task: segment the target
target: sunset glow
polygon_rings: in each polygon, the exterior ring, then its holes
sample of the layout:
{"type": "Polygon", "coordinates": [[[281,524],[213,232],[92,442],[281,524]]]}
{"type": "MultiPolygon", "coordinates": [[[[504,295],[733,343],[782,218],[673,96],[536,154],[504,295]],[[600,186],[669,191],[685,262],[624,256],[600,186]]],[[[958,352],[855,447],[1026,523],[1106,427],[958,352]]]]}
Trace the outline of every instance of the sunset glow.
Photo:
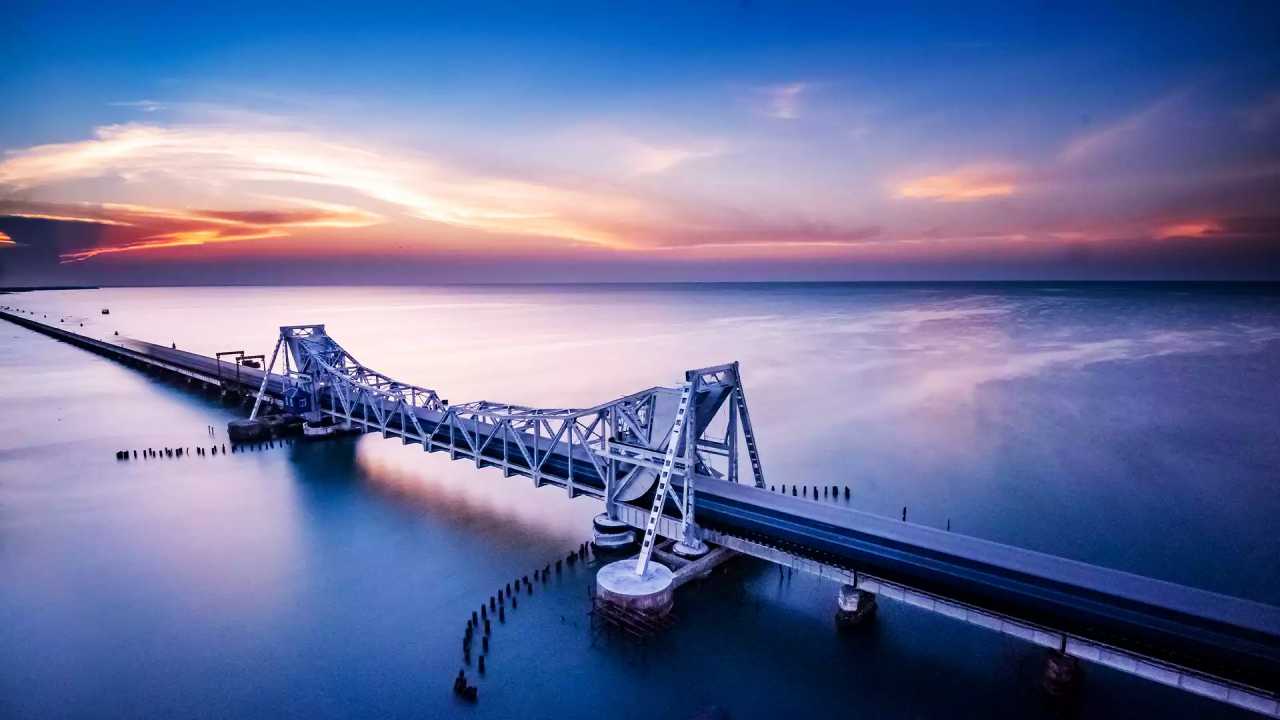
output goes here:
{"type": "MultiPolygon", "coordinates": [[[[1174,17],[1103,22],[1119,39],[1105,43],[1039,29],[1081,22],[1069,16],[1021,20],[994,32],[944,13],[930,17],[930,32],[909,38],[838,7],[807,11],[725,6],[723,16],[685,8],[661,23],[628,12],[563,19],[505,18],[482,39],[450,34],[419,14],[362,19],[371,47],[352,47],[337,76],[326,48],[343,47],[349,17],[278,37],[290,70],[276,69],[270,36],[250,49],[236,43],[222,18],[205,19],[200,42],[170,51],[181,67],[178,85],[141,38],[184,21],[176,15],[124,42],[127,27],[95,14],[18,13],[23,41],[43,51],[15,53],[0,86],[8,98],[36,97],[52,66],[132,63],[129,74],[89,73],[66,81],[75,107],[16,102],[0,121],[0,223],[10,249],[3,271],[43,282],[160,276],[146,263],[193,264],[212,281],[290,254],[302,263],[346,257],[376,282],[386,273],[441,280],[576,279],[590,266],[589,279],[810,278],[1197,276],[1206,270],[1250,276],[1278,251],[1274,197],[1280,193],[1280,91],[1267,71],[1277,57],[1251,29],[1267,23],[1174,17]],[[1234,56],[1199,55],[1201,66],[1161,61],[1135,68],[1121,46],[1153,58],[1178,57],[1189,42],[1206,48],[1229,36],[1234,56]],[[1070,98],[1058,91],[1071,71],[1097,78],[1070,98]],[[615,38],[619,52],[606,56],[582,37],[615,38]],[[556,37],[558,56],[541,51],[547,37],[556,37]],[[236,62],[220,62],[227,47],[236,47],[236,62]],[[442,70],[462,62],[465,75],[442,70]]],[[[255,28],[288,25],[265,9],[255,28]]],[[[479,19],[462,12],[457,28],[479,19]]]]}
{"type": "Polygon", "coordinates": [[[928,176],[907,182],[898,189],[896,196],[902,198],[936,200],[946,202],[967,202],[1013,195],[1017,189],[1011,178],[1011,173],[997,169],[976,168],[949,174],[928,176]]]}
{"type": "Polygon", "coordinates": [[[252,2],[0,0],[0,399],[0,719],[334,718],[775,720],[779,717],[1232,717],[1280,711],[1280,441],[1280,1],[897,3],[768,0],[252,2]]]}
{"type": "Polygon", "coordinates": [[[1182,237],[1199,237],[1222,231],[1221,225],[1211,220],[1183,222],[1162,226],[1156,231],[1156,237],[1162,239],[1182,237]]]}

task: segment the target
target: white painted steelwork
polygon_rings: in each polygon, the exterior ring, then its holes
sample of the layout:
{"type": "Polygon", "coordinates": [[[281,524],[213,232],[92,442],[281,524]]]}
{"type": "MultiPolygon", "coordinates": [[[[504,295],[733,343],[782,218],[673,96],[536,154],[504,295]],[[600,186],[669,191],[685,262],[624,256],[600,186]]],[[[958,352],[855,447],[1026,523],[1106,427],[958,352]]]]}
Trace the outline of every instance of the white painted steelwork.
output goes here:
{"type": "MultiPolygon", "coordinates": [[[[481,466],[497,466],[507,475],[529,475],[537,486],[552,484],[564,487],[570,496],[587,495],[606,500],[606,511],[616,520],[621,500],[634,500],[650,491],[670,457],[667,491],[676,499],[681,530],[677,538],[696,541],[693,479],[701,476],[737,482],[738,476],[736,449],[741,426],[757,486],[763,486],[762,470],[736,363],[687,371],[683,387],[691,387],[685,408],[688,438],[670,453],[682,390],[658,386],[589,408],[536,408],[484,401],[453,405],[428,388],[402,383],[365,366],[327,334],[323,325],[282,326],[276,347],[285,346],[283,383],[309,392],[316,412],[359,428],[423,445],[426,450],[447,450],[453,459],[466,458],[481,466]],[[712,427],[724,419],[722,435],[714,434],[712,427]]],[[[264,376],[260,396],[270,393],[264,376]]],[[[657,524],[660,535],[667,523],[657,524]]]]}
{"type": "MultiPolygon", "coordinates": [[[[657,535],[657,527],[669,494],[669,487],[674,468],[675,457],[680,450],[680,443],[687,425],[687,412],[693,390],[693,383],[685,382],[681,389],[681,395],[668,441],[667,448],[655,490],[653,504],[644,532],[644,538],[636,561],[635,574],[644,577],[657,535]]],[[[686,483],[686,496],[693,485],[686,483]]],[[[682,513],[683,519],[687,521],[687,515],[682,513]]]]}

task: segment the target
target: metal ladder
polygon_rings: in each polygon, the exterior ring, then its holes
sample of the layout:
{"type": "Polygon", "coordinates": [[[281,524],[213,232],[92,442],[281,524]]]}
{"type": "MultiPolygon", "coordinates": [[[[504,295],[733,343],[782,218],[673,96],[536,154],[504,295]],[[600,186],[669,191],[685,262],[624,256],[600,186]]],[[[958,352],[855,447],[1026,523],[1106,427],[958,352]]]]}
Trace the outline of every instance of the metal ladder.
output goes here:
{"type": "Polygon", "coordinates": [[[739,380],[736,385],[733,393],[750,459],[756,487],[761,488],[765,487],[762,467],[746,402],[745,393],[739,380]]]}
{"type": "MultiPolygon", "coordinates": [[[[667,448],[655,491],[654,501],[646,529],[643,543],[636,564],[636,574],[641,576],[645,574],[656,538],[658,524],[667,497],[675,460],[686,424],[685,420],[691,399],[693,383],[687,382],[682,385],[681,395],[670,434],[667,448]]],[[[685,472],[691,472],[691,468],[687,468],[685,472]]]]}

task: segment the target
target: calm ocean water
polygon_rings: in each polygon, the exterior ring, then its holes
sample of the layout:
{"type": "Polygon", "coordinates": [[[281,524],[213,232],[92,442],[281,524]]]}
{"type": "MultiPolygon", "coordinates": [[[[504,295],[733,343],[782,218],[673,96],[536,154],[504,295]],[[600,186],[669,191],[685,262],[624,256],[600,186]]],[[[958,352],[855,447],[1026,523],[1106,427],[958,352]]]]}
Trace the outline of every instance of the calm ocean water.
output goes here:
{"type": "MultiPolygon", "coordinates": [[[[1055,717],[1036,687],[1043,654],[1025,644],[886,601],[868,632],[842,637],[834,633],[835,585],[744,559],[678,597],[676,627],[644,648],[593,632],[587,611],[592,569],[579,567],[538,588],[496,632],[478,707],[459,705],[450,694],[465,619],[489,593],[587,540],[597,504],[375,437],[229,456],[118,464],[115,449],[208,444],[211,424],[220,443],[233,408],[18,327],[0,325],[0,718],[191,717],[442,717],[687,718],[715,706],[733,717],[1055,717]]],[[[685,369],[739,359],[770,483],[849,484],[852,507],[918,522],[1280,605],[1280,288],[1263,286],[971,285],[926,284],[423,288],[177,288],[39,292],[0,299],[78,324],[91,333],[128,335],[204,353],[237,349],[269,353],[279,324],[320,323],[363,363],[436,390],[454,402],[483,399],[547,406],[585,406],[656,384],[674,384],[685,369]]],[[[1088,666],[1079,715],[1248,717],[1225,707],[1088,666]]]]}

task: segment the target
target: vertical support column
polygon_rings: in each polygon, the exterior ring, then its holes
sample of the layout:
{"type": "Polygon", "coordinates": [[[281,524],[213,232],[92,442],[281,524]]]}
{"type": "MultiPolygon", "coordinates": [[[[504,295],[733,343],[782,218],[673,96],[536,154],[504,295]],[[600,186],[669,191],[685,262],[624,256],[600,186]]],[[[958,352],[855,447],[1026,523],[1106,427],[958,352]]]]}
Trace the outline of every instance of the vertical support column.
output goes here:
{"type": "MultiPolygon", "coordinates": [[[[322,406],[321,398],[318,383],[309,375],[298,375],[305,379],[305,386],[309,396],[311,411],[306,419],[317,423],[324,417],[325,411],[322,406]]],[[[335,389],[334,384],[327,384],[329,391],[330,414],[340,406],[344,415],[350,415],[349,410],[344,406],[345,396],[341,396],[336,402],[335,399],[341,391],[335,389]]],[[[291,378],[294,372],[289,368],[289,354],[287,346],[285,355],[286,371],[291,378]]],[[[341,423],[345,428],[350,426],[349,420],[343,418],[341,423]]]]}
{"type": "Polygon", "coordinates": [[[728,420],[725,438],[728,456],[728,482],[737,484],[739,475],[738,440],[738,418],[737,403],[731,399],[728,409],[728,420]]]}
{"type": "MultiPolygon", "coordinates": [[[[697,427],[696,414],[686,416],[686,430],[689,434],[685,439],[683,458],[685,464],[684,489],[680,499],[681,521],[681,539],[673,548],[673,552],[685,557],[697,557],[706,553],[708,549],[700,537],[695,515],[696,509],[696,493],[695,482],[697,459],[697,436],[693,434],[697,427]]],[[[697,395],[701,383],[700,378],[696,377],[690,382],[690,402],[696,409],[697,395]]]]}
{"type": "Polygon", "coordinates": [[[576,421],[571,417],[561,421],[564,423],[561,432],[568,435],[568,452],[566,482],[566,491],[571,500],[574,496],[574,461],[573,454],[574,444],[573,439],[575,434],[572,426],[576,421]]]}
{"type": "Polygon", "coordinates": [[[534,437],[532,449],[533,462],[534,466],[531,473],[535,489],[541,486],[541,461],[538,456],[541,438],[541,432],[542,420],[535,418],[533,422],[534,430],[534,437]]]}
{"type": "Polygon", "coordinates": [[[619,412],[615,407],[608,410],[607,430],[603,438],[603,448],[606,456],[605,497],[605,516],[611,520],[617,520],[616,502],[618,461],[609,455],[610,443],[619,429],[619,412]]]}
{"type": "Polygon", "coordinates": [[[740,414],[743,433],[752,467],[756,487],[761,488],[765,487],[762,467],[752,425],[740,376],[738,363],[734,361],[733,370],[735,381],[734,400],[740,414]]]}
{"type": "Polygon", "coordinates": [[[284,341],[284,337],[282,333],[273,350],[270,361],[264,371],[263,378],[249,418],[251,420],[255,419],[262,401],[269,378],[275,364],[279,350],[284,341]]]}
{"type": "MultiPolygon", "coordinates": [[[[618,491],[618,460],[609,456],[605,462],[605,511],[593,518],[593,543],[597,553],[624,553],[635,546],[635,534],[631,527],[618,519],[616,495],[618,491]]],[[[607,456],[610,443],[621,426],[618,409],[610,407],[604,425],[605,429],[602,435],[603,448],[607,456]]]]}
{"type": "Polygon", "coordinates": [[[687,382],[682,385],[681,395],[669,437],[663,464],[658,477],[654,500],[641,549],[635,565],[635,574],[643,577],[648,569],[649,561],[657,535],[657,526],[662,514],[674,468],[675,459],[679,452],[681,440],[687,425],[687,412],[691,403],[692,383],[687,382]]]}
{"type": "Polygon", "coordinates": [[[612,519],[617,519],[616,504],[615,495],[617,491],[617,460],[609,457],[606,461],[605,496],[605,515],[612,519]]]}
{"type": "MultiPolygon", "coordinates": [[[[693,435],[692,431],[696,430],[696,413],[685,415],[685,420],[683,456],[685,470],[683,478],[684,490],[680,498],[681,526],[682,540],[686,539],[689,534],[689,526],[693,523],[694,503],[694,479],[695,473],[697,437],[693,435]]],[[[699,379],[695,377],[689,384],[690,405],[696,409],[697,403],[697,394],[700,384],[699,379]]]]}

